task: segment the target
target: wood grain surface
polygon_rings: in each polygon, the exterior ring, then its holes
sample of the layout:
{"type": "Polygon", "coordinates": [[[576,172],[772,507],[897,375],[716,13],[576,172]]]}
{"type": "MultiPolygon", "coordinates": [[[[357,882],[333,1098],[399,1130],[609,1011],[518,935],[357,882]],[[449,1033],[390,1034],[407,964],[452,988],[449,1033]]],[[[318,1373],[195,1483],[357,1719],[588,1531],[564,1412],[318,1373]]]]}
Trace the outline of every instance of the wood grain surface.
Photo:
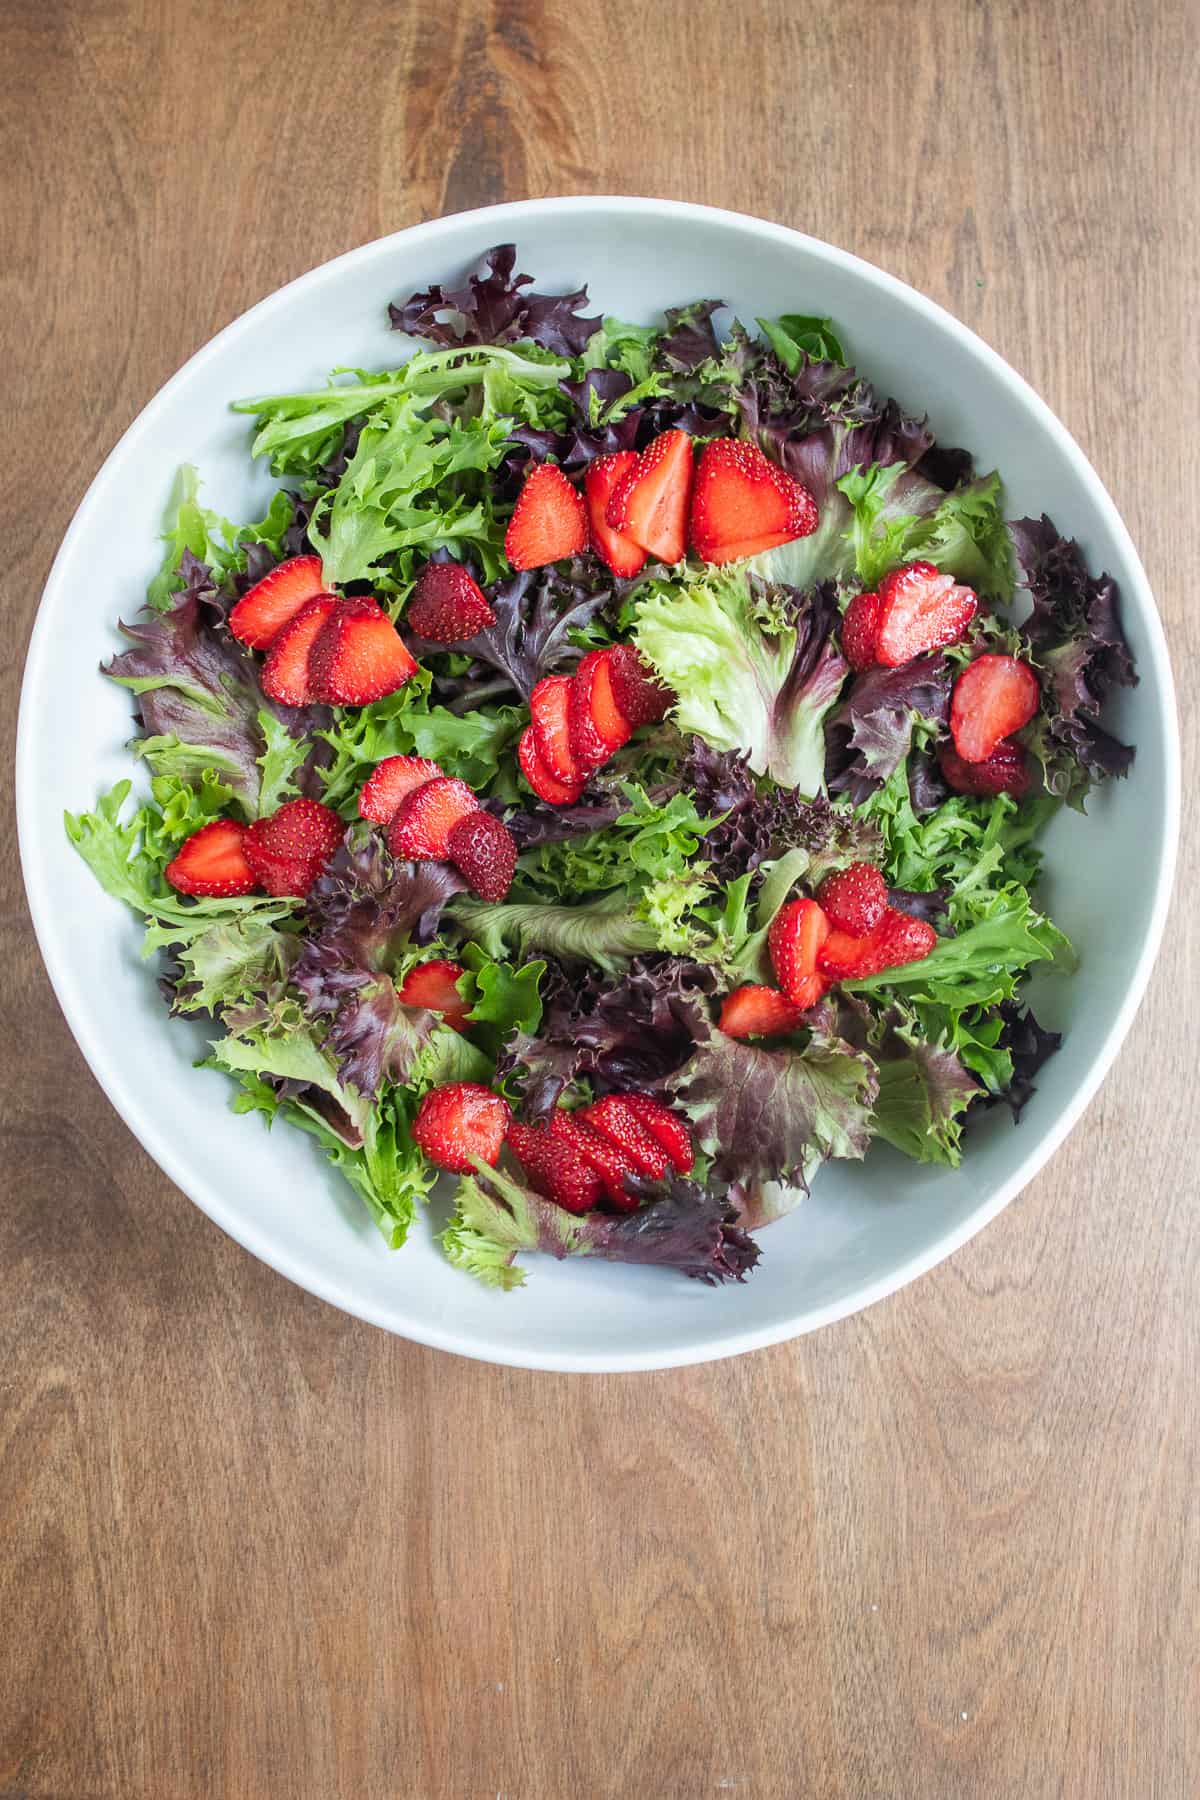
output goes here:
{"type": "MultiPolygon", "coordinates": [[[[1200,1367],[1195,809],[1190,800],[1181,894],[1147,1002],[1099,1099],[1043,1175],[983,1236],[904,1294],[818,1336],[718,1366],[642,1377],[572,1378],[490,1369],[393,1340],[297,1291],[224,1238],[156,1169],[106,1104],[58,1014],[28,925],[10,825],[2,867],[0,1321],[0,1795],[5,1800],[699,1796],[1190,1800],[1200,1789],[1200,1367]]],[[[1088,6],[968,0],[614,6],[597,0],[327,0],[2,0],[0,366],[5,393],[3,728],[12,736],[22,648],[55,547],[100,460],[165,378],[216,330],[285,280],[366,239],[447,210],[557,192],[649,193],[729,205],[794,224],[879,262],[953,309],[1026,374],[1082,442],[1132,527],[1169,626],[1192,751],[1199,609],[1197,17],[1188,0],[1097,0],[1088,6]]]]}

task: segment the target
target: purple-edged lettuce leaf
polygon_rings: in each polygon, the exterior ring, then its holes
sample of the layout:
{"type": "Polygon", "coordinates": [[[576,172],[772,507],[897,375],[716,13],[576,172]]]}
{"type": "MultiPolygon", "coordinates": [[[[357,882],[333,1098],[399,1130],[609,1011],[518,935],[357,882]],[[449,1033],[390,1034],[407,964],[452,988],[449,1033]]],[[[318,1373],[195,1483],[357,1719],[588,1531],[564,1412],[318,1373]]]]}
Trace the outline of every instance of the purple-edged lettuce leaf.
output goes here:
{"type": "Polygon", "coordinates": [[[1026,738],[1041,762],[1048,790],[1079,808],[1092,781],[1126,774],[1135,752],[1103,728],[1098,715],[1115,687],[1136,685],[1136,669],[1120,623],[1117,584],[1108,574],[1091,578],[1078,543],[1061,535],[1047,516],[1017,520],[1009,527],[1033,610],[1022,626],[1042,688],[1042,710],[1026,738]]]}
{"type": "Polygon", "coordinates": [[[701,840],[698,853],[724,887],[799,847],[809,852],[812,880],[856,860],[879,861],[883,841],[875,824],[833,807],[824,794],[809,800],[798,793],[755,778],[745,757],[736,751],[719,751],[695,736],[679,770],[682,788],[692,794],[699,815],[719,820],[701,840]]]}
{"type": "Polygon", "coordinates": [[[450,1261],[486,1284],[508,1290],[523,1285],[526,1273],[514,1263],[522,1252],[541,1252],[558,1258],[582,1256],[668,1268],[712,1286],[729,1279],[742,1280],[759,1259],[759,1248],[739,1225],[726,1198],[679,1179],[647,1187],[648,1199],[635,1213],[616,1215],[594,1212],[578,1217],[542,1198],[510,1172],[478,1164],[478,1173],[459,1182],[456,1212],[440,1239],[450,1261]]]}
{"type": "Polygon", "coordinates": [[[1042,1027],[1028,1007],[1023,1009],[1018,1001],[1002,1003],[998,1010],[1003,1022],[997,1047],[1011,1058],[1012,1077],[1001,1091],[988,1099],[987,1104],[1003,1101],[1009,1105],[1015,1122],[1019,1121],[1023,1109],[1036,1090],[1034,1078],[1048,1058],[1060,1048],[1063,1034],[1042,1027]]]}
{"type": "Polygon", "coordinates": [[[877,1069],[878,1086],[872,1118],[872,1132],[915,1161],[957,1167],[961,1160],[961,1139],[968,1107],[985,1097],[983,1085],[964,1063],[955,1042],[955,1022],[948,1021],[933,1035],[918,1010],[896,1002],[877,1008],[841,992],[829,1001],[836,1018],[836,1028],[847,1040],[871,1056],[877,1069]]]}
{"type": "Polygon", "coordinates": [[[587,302],[587,287],[562,295],[544,295],[531,289],[532,276],[514,272],[516,264],[515,244],[500,244],[485,253],[483,274],[471,273],[460,287],[446,288],[437,283],[388,308],[392,328],[444,346],[533,342],[558,355],[573,357],[582,354],[589,339],[602,322],[599,316],[587,318],[580,312],[587,302]]]}
{"type": "Polygon", "coordinates": [[[831,792],[846,793],[857,806],[888,779],[910,752],[916,718],[944,725],[948,720],[954,670],[943,653],[921,656],[899,667],[874,666],[855,675],[840,704],[826,722],[826,779],[831,792]]]}
{"type": "Polygon", "coordinates": [[[718,299],[703,299],[678,308],[667,308],[664,314],[665,327],[657,345],[657,360],[674,373],[691,374],[710,359],[720,356],[720,347],[712,322],[713,315],[724,308],[724,302],[718,299]]]}

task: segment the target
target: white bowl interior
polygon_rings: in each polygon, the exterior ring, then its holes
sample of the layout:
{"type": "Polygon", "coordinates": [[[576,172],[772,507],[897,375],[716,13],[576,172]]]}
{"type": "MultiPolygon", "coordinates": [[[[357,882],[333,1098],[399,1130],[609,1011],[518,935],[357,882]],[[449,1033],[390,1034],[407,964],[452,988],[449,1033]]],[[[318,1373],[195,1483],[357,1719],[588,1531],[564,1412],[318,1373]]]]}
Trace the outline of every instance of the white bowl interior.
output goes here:
{"type": "Polygon", "coordinates": [[[240,1242],[306,1288],[391,1330],[462,1353],[516,1364],[581,1369],[656,1367],[722,1355],[780,1340],[858,1309],[940,1260],[996,1213],[1045,1161],[1093,1093],[1133,1014],[1158,943],[1174,857],[1178,777],[1173,697],[1161,628],[1137,557],[1112,503],[1071,438],[1025,384],[972,334],[904,285],[828,246],[742,216],[645,200],[530,202],[442,220],[364,247],[279,291],[206,346],[157,396],[108,459],[77,514],[46,588],[26,671],[17,765],[21,847],[32,911],[56,992],[89,1062],[122,1116],[174,1181],[240,1242]],[[184,460],[199,465],[207,501],[234,518],[251,518],[274,484],[249,462],[247,422],[226,409],[235,397],[320,384],[334,365],[392,366],[402,342],[386,329],[385,302],[460,272],[492,243],[512,239],[539,286],[589,284],[595,308],[646,321],[667,304],[718,293],[745,319],[792,310],[830,313],[870,378],[1005,477],[1010,515],[1047,512],[1117,579],[1142,683],[1113,705],[1111,727],[1138,746],[1132,777],[1095,795],[1088,818],[1061,815],[1048,837],[1047,903],[1082,954],[1078,977],[1043,979],[1036,991],[1038,1016],[1067,1034],[1016,1129],[1003,1108],[977,1119],[961,1171],[921,1168],[879,1145],[866,1163],[825,1169],[806,1205],[762,1234],[763,1261],[748,1282],[715,1290],[651,1270],[529,1258],[527,1287],[509,1295],[487,1291],[445,1264],[423,1219],[403,1252],[389,1253],[361,1208],[305,1136],[230,1114],[226,1079],[191,1068],[204,1034],[166,1018],[131,915],[101,892],[63,834],[60,819],[130,772],[128,696],[95,673],[115,645],[114,620],[140,607],[174,471],[184,460]]]}

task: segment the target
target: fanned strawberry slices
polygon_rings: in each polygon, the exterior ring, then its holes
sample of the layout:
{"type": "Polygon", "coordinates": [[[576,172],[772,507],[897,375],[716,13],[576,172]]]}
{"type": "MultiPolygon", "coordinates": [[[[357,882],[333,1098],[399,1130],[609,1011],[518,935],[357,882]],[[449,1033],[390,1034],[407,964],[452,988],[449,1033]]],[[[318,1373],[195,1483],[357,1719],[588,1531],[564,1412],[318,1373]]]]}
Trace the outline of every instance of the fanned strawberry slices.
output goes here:
{"type": "Polygon", "coordinates": [[[818,510],[811,494],[754,445],[734,439],[714,439],[705,447],[697,469],[690,510],[690,534],[693,547],[705,563],[722,564],[749,557],[815,532],[818,522],[818,510]]]}

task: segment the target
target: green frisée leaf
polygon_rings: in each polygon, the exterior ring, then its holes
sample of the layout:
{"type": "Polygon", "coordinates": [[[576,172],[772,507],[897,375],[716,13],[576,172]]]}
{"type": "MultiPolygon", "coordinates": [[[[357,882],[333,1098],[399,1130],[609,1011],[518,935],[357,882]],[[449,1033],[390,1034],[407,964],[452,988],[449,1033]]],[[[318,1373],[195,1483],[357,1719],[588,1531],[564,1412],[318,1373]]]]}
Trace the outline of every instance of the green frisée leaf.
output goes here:
{"type": "Polygon", "coordinates": [[[1016,590],[1012,546],[1002,511],[1003,495],[999,474],[994,472],[946,493],[901,463],[852,469],[836,484],[851,506],[850,540],[854,553],[854,567],[865,588],[874,588],[885,573],[903,562],[921,559],[930,562],[985,597],[1008,604],[1016,590]]]}
{"type": "Polygon", "coordinates": [[[844,985],[848,992],[862,994],[896,991],[908,998],[956,1008],[995,1005],[1014,996],[1019,978],[1032,964],[1046,960],[1069,970],[1075,962],[1069,941],[1057,927],[1033,909],[1027,891],[1014,885],[990,895],[976,922],[952,938],[942,937],[927,957],[844,985]]]}
{"type": "Polygon", "coordinates": [[[501,788],[501,798],[515,797],[515,778],[509,766],[516,741],[528,720],[527,712],[514,705],[498,705],[459,714],[431,703],[429,670],[421,669],[401,690],[371,705],[338,713],[331,727],[320,734],[331,747],[332,757],[323,775],[325,803],[340,808],[357,791],[379,761],[393,755],[417,755],[435,761],[448,776],[464,780],[480,795],[501,788]]]}
{"type": "Polygon", "coordinates": [[[796,375],[805,358],[845,365],[847,359],[831,318],[813,315],[785,314],[774,320],[757,318],[755,322],[790,375],[796,375]]]}
{"type": "Polygon", "coordinates": [[[157,610],[164,609],[179,585],[178,569],[186,550],[210,568],[218,579],[245,566],[245,544],[264,543],[278,558],[282,553],[282,537],[293,519],[293,502],[284,491],[275,493],[262,520],[239,527],[199,502],[200,481],[196,467],[186,463],[179,468],[166,511],[166,522],[163,538],[166,548],[161,566],[148,588],[148,603],[157,610]]]}
{"type": "Polygon", "coordinates": [[[624,894],[605,895],[584,906],[512,903],[492,904],[460,897],[446,907],[443,930],[453,924],[496,960],[525,960],[532,952],[545,951],[565,961],[590,962],[615,976],[633,956],[657,948],[654,928],[634,915],[624,894]]]}
{"type": "MultiPolygon", "coordinates": [[[[280,991],[300,949],[297,933],[281,929],[278,915],[266,909],[256,909],[233,919],[215,922],[176,950],[180,973],[176,983],[176,1012],[202,1011],[216,1013],[219,1009],[241,1003],[260,991],[280,991]]],[[[150,926],[147,934],[146,950],[175,944],[172,927],[150,926]]]]}

